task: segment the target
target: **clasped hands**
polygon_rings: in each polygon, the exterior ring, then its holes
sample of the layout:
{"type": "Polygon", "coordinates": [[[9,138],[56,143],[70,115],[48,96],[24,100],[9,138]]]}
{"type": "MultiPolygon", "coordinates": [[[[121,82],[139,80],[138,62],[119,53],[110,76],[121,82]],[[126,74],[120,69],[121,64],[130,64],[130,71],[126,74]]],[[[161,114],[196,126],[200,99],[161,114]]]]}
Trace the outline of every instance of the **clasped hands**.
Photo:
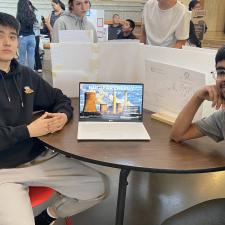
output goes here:
{"type": "Polygon", "coordinates": [[[57,131],[61,130],[65,125],[68,120],[67,115],[64,113],[51,113],[45,112],[42,116],[35,120],[27,126],[30,136],[31,137],[39,137],[50,133],[54,133],[57,131]]]}

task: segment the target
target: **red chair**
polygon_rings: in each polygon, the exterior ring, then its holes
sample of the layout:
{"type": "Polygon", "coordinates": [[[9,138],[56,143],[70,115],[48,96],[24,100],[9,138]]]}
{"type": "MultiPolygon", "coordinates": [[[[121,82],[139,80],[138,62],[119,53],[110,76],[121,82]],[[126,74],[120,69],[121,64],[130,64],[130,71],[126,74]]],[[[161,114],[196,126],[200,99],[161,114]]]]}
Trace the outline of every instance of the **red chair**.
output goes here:
{"type": "MultiPolygon", "coordinates": [[[[43,203],[52,197],[52,196],[55,192],[55,190],[48,187],[29,187],[29,194],[31,202],[31,204],[33,208],[43,203]]],[[[69,218],[65,218],[65,225],[72,225],[72,221],[71,218],[67,217],[69,218]]]]}

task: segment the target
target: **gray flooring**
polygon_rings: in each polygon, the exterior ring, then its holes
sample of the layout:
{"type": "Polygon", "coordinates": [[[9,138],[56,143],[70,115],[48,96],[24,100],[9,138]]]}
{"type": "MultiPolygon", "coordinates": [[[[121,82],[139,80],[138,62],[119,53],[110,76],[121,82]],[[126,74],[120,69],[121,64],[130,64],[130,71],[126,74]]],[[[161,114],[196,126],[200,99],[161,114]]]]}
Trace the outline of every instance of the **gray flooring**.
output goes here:
{"type": "MultiPolygon", "coordinates": [[[[160,225],[165,218],[190,206],[209,199],[225,197],[225,172],[210,173],[206,174],[184,175],[156,174],[141,172],[132,172],[129,176],[129,184],[127,190],[127,194],[125,214],[124,225],[160,225]]],[[[114,225],[115,223],[116,204],[117,198],[118,179],[119,171],[116,169],[98,167],[98,169],[108,175],[110,179],[110,186],[111,190],[108,198],[98,205],[79,214],[72,217],[74,225],[114,225]]],[[[57,225],[63,225],[62,221],[58,221],[57,225]]]]}

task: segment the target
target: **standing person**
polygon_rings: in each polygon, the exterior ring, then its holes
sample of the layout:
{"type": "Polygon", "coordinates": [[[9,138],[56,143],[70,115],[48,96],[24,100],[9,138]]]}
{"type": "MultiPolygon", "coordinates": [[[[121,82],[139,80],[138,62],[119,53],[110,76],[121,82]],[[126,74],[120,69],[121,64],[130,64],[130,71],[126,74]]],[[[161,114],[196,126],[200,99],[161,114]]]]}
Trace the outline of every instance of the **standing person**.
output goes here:
{"type": "Polygon", "coordinates": [[[122,27],[122,31],[118,34],[117,39],[137,39],[135,35],[134,36],[133,31],[135,27],[135,22],[133,20],[129,19],[127,19],[123,25],[122,27]]]}
{"type": "MultiPolygon", "coordinates": [[[[219,142],[225,140],[225,45],[222,48],[218,50],[215,60],[216,66],[216,71],[212,74],[215,79],[216,83],[212,85],[205,86],[199,89],[192,97],[183,109],[178,116],[172,129],[171,135],[171,139],[177,142],[198,138],[205,136],[211,137],[214,141],[219,142]],[[211,101],[213,106],[217,111],[208,117],[195,122],[192,121],[197,111],[204,101],[211,101]]],[[[195,224],[204,225],[221,225],[225,224],[225,199],[223,198],[221,199],[216,199],[204,202],[194,206],[186,210],[181,212],[174,216],[166,220],[162,225],[197,225],[195,224]]]]}
{"type": "Polygon", "coordinates": [[[37,21],[34,13],[30,6],[29,0],[19,0],[17,6],[17,17],[16,17],[20,24],[19,41],[19,60],[20,64],[25,65],[27,59],[28,65],[29,67],[34,70],[35,58],[35,49],[36,43],[33,28],[34,23],[37,21]]]}
{"type": "Polygon", "coordinates": [[[71,216],[93,206],[102,201],[105,196],[105,182],[107,182],[104,175],[74,159],[67,158],[61,154],[53,152],[45,147],[37,137],[56,132],[61,130],[72,116],[73,112],[70,99],[64,95],[60,90],[52,87],[31,69],[19,64],[14,58],[16,54],[18,45],[19,23],[14,17],[8,14],[0,12],[0,99],[0,200],[0,210],[1,220],[0,224],[5,225],[52,225],[57,218],[71,216]],[[29,197],[28,186],[46,186],[55,189],[57,192],[56,200],[34,220],[32,208],[29,197]],[[32,120],[34,110],[37,111],[44,111],[43,115],[36,120],[32,120]]]}
{"type": "Polygon", "coordinates": [[[36,17],[36,21],[33,26],[33,30],[34,30],[36,44],[35,51],[35,65],[34,69],[39,73],[43,72],[42,71],[42,65],[39,51],[40,37],[40,31],[41,27],[42,19],[40,14],[36,8],[36,6],[35,8],[30,0],[29,2],[30,6],[33,11],[34,12],[36,17]]]}
{"type": "Polygon", "coordinates": [[[194,25],[192,21],[190,21],[189,37],[185,45],[190,46],[197,47],[201,48],[201,43],[199,39],[198,39],[196,34],[194,25]]]}
{"type": "Polygon", "coordinates": [[[202,8],[199,0],[191,0],[189,3],[189,11],[196,10],[201,10],[202,8]]]}
{"type": "MultiPolygon", "coordinates": [[[[201,5],[199,0],[191,0],[189,4],[189,11],[198,10],[202,10],[203,9],[201,5]]],[[[206,33],[207,29],[208,29],[206,24],[204,23],[201,25],[204,26],[204,33],[206,33]]],[[[191,23],[193,23],[192,20],[191,23]]],[[[203,34],[202,35],[203,37],[203,34]]],[[[197,35],[196,36],[197,38],[197,35]]]]}
{"type": "Polygon", "coordinates": [[[111,24],[108,28],[108,40],[110,40],[117,39],[117,38],[119,34],[122,30],[122,27],[120,17],[118,14],[114,14],[112,18],[112,26],[111,24]]]}
{"type": "Polygon", "coordinates": [[[65,10],[65,6],[64,3],[63,3],[59,0],[52,0],[51,4],[53,9],[53,10],[50,15],[49,14],[47,18],[45,18],[44,22],[45,20],[45,25],[46,25],[49,31],[51,37],[52,35],[53,27],[55,22],[62,14],[65,10]]]}
{"type": "Polygon", "coordinates": [[[144,7],[143,15],[142,36],[142,42],[150,45],[157,46],[161,46],[178,48],[182,48],[189,36],[190,14],[186,8],[183,4],[176,0],[148,0],[144,7]]]}
{"type": "Polygon", "coordinates": [[[94,38],[94,42],[96,43],[98,39],[96,30],[93,24],[87,19],[86,14],[90,8],[90,1],[88,0],[69,0],[68,3],[69,7],[69,11],[65,12],[55,23],[53,29],[52,41],[55,42],[59,42],[59,39],[58,34],[60,30],[92,30],[93,32],[94,38]]]}

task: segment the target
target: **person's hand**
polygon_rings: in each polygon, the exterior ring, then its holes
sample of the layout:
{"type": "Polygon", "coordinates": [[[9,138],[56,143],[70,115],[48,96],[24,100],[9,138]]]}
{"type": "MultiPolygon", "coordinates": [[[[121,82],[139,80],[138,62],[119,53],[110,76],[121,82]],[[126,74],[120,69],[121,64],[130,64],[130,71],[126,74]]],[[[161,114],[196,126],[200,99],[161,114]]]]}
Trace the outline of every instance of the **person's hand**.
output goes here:
{"type": "Polygon", "coordinates": [[[212,107],[215,107],[217,109],[221,108],[225,109],[225,103],[220,94],[216,86],[217,85],[207,85],[197,91],[196,94],[199,99],[203,101],[203,100],[207,100],[212,102],[212,107]]]}
{"type": "Polygon", "coordinates": [[[47,26],[50,25],[50,15],[46,16],[48,17],[45,17],[45,23],[47,26]]]}
{"type": "Polygon", "coordinates": [[[51,120],[50,122],[49,120],[48,126],[49,132],[52,133],[53,133],[60,130],[64,127],[68,120],[67,115],[64,113],[47,113],[47,117],[52,119],[51,120]]]}
{"type": "Polygon", "coordinates": [[[39,137],[47,134],[50,133],[50,124],[53,123],[53,118],[49,118],[48,115],[48,113],[46,112],[40,117],[31,123],[27,126],[30,136],[31,137],[39,137]]]}
{"type": "Polygon", "coordinates": [[[125,20],[120,19],[119,22],[119,24],[124,25],[125,21],[125,20]]]}
{"type": "Polygon", "coordinates": [[[64,113],[50,113],[46,112],[40,117],[31,123],[27,126],[30,136],[31,137],[39,137],[45,135],[49,133],[53,133],[62,129],[68,120],[67,115],[64,113]]]}

